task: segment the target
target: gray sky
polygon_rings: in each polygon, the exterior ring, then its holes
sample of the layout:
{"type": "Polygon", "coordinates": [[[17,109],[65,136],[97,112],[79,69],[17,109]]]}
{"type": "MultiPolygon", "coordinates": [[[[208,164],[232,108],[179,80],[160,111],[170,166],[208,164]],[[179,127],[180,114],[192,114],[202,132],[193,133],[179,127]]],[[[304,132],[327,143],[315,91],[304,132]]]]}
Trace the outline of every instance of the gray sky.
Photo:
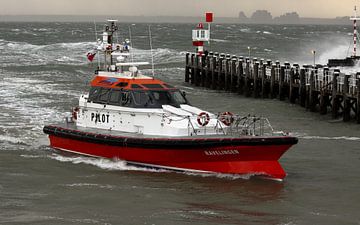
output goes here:
{"type": "Polygon", "coordinates": [[[0,0],[0,15],[45,15],[60,14],[83,15],[104,15],[108,14],[115,15],[137,16],[141,15],[148,16],[164,16],[168,15],[181,16],[201,16],[206,11],[211,11],[215,13],[215,16],[228,17],[236,17],[239,11],[244,11],[247,16],[251,16],[252,12],[258,9],[264,9],[268,10],[275,16],[288,12],[296,11],[303,17],[325,17],[348,16],[352,15],[354,5],[358,3],[360,16],[360,0],[0,0]]]}

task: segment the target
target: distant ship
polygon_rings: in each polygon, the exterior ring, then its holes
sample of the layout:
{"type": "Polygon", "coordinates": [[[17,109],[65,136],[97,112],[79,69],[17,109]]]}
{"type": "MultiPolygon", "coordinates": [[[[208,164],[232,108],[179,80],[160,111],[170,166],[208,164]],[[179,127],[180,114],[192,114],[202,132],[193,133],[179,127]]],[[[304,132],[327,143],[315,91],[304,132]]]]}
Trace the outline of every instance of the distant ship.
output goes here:
{"type": "Polygon", "coordinates": [[[353,26],[354,30],[353,35],[353,52],[352,56],[348,57],[347,57],[344,59],[329,59],[328,62],[328,66],[331,67],[348,67],[355,66],[360,60],[360,56],[357,56],[356,52],[357,42],[357,21],[358,19],[359,21],[360,17],[357,17],[356,9],[356,5],[354,8],[354,16],[349,19],[353,21],[353,26]]]}
{"type": "Polygon", "coordinates": [[[351,57],[347,57],[344,59],[329,59],[328,62],[328,66],[331,67],[350,67],[354,66],[359,62],[360,58],[360,56],[349,56],[351,57]]]}

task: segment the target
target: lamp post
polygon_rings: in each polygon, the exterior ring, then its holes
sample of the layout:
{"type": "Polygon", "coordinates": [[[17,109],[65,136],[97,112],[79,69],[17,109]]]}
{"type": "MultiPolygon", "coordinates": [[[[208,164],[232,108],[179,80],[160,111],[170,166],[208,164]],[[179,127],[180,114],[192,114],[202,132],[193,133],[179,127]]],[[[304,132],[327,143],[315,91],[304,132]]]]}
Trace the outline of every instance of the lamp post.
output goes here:
{"type": "Polygon", "coordinates": [[[315,67],[316,63],[315,65],[316,61],[316,51],[314,50],[311,51],[313,55],[313,64],[315,67]]]}
{"type": "Polygon", "coordinates": [[[246,47],[248,48],[248,55],[250,59],[251,53],[251,47],[250,46],[246,47]]]}

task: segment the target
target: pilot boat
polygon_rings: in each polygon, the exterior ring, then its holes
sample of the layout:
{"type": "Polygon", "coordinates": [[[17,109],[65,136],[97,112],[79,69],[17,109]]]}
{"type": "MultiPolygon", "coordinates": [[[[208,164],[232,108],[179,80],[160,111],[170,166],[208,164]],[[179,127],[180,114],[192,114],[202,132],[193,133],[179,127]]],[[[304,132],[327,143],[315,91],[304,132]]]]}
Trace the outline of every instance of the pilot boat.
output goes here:
{"type": "MultiPolygon", "coordinates": [[[[253,116],[242,116],[227,112],[215,114],[191,105],[184,92],[168,83],[142,73],[138,67],[149,63],[143,62],[133,62],[131,55],[131,40],[116,45],[113,41],[113,36],[117,29],[116,21],[109,20],[102,35],[102,40],[98,42],[97,52],[103,53],[104,57],[91,82],[89,93],[81,95],[79,99],[79,105],[73,109],[71,117],[67,117],[64,122],[52,125],[47,125],[42,129],[49,137],[51,147],[58,150],[94,157],[122,160],[131,165],[194,173],[244,175],[253,175],[277,180],[281,180],[287,175],[277,160],[291,147],[298,142],[297,138],[273,131],[267,119],[253,116]]],[[[95,54],[89,52],[88,56],[91,60],[95,54]]]]}

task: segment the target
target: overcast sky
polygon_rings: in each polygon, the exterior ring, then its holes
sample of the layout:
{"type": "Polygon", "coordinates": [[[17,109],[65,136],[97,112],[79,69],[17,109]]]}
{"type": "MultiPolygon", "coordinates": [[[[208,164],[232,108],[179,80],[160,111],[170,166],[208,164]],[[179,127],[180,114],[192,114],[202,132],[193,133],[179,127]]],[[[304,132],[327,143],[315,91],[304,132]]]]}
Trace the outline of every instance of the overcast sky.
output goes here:
{"type": "Polygon", "coordinates": [[[16,15],[20,14],[27,15],[45,15],[60,14],[83,15],[104,15],[108,14],[115,15],[137,16],[141,15],[148,16],[164,16],[168,15],[181,16],[201,16],[206,11],[211,11],[215,13],[215,16],[228,17],[236,17],[240,11],[244,11],[248,17],[257,9],[265,9],[270,11],[275,17],[287,12],[297,11],[303,17],[325,17],[348,16],[352,15],[354,5],[358,4],[360,10],[360,0],[0,0],[0,15],[16,15]]]}

